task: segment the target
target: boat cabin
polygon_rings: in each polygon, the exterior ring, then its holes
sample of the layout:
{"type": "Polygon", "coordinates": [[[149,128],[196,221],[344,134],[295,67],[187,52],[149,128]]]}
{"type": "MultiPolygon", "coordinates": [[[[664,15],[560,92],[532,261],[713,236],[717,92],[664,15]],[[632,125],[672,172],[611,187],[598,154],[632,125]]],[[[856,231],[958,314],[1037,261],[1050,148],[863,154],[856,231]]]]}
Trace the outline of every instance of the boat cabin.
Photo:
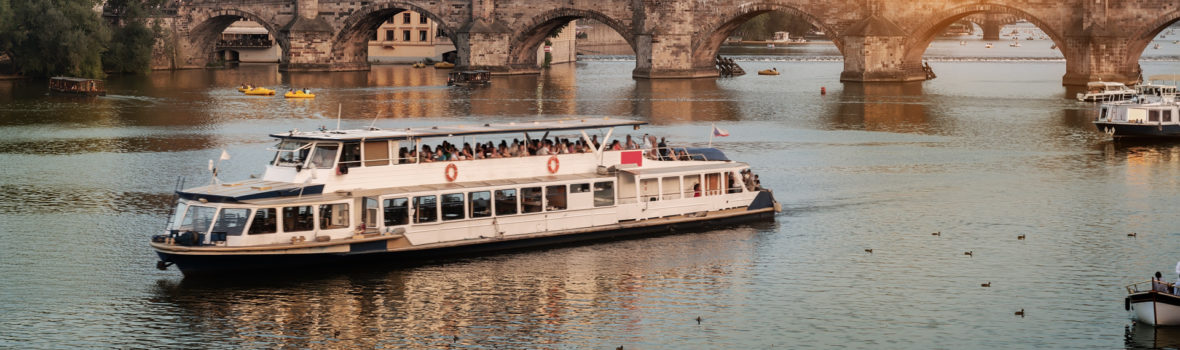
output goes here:
{"type": "Polygon", "coordinates": [[[1120,104],[1105,104],[1100,107],[1098,120],[1106,122],[1115,123],[1150,124],[1173,124],[1180,123],[1180,111],[1177,110],[1177,104],[1138,104],[1134,105],[1120,104]]]}
{"type": "Polygon", "coordinates": [[[1174,97],[1177,93],[1177,87],[1174,82],[1180,81],[1180,75],[1157,75],[1149,77],[1147,82],[1137,85],[1136,88],[1140,95],[1166,97],[1174,97]],[[1170,82],[1173,84],[1166,84],[1170,82]]]}
{"type": "Polygon", "coordinates": [[[94,96],[104,96],[106,92],[103,80],[67,77],[54,77],[49,80],[49,89],[54,92],[94,96]]]}
{"type": "Polygon", "coordinates": [[[451,86],[482,86],[491,84],[491,74],[489,71],[481,70],[475,71],[458,71],[449,73],[447,85],[451,86]]]}

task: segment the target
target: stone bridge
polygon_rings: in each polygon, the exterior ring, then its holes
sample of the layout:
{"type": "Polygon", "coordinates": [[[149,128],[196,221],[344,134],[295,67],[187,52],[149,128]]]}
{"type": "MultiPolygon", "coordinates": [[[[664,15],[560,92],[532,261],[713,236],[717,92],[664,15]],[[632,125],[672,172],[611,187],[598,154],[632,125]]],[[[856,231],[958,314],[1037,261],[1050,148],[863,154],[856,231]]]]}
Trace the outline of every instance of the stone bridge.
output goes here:
{"type": "Polygon", "coordinates": [[[430,16],[457,46],[460,67],[490,70],[497,74],[537,74],[535,50],[552,30],[578,18],[595,19],[618,31],[636,53],[634,78],[694,78],[718,76],[713,60],[725,38],[747,19],[775,10],[797,14],[828,34],[844,57],[843,81],[890,82],[925,80],[921,59],[928,45],[952,23],[979,14],[1026,19],[1044,31],[1063,52],[1066,62],[1065,85],[1079,85],[1098,80],[1132,82],[1139,77],[1138,58],[1156,35],[1180,17],[1180,2],[1131,0],[713,0],[173,0],[164,13],[172,34],[157,47],[155,61],[159,68],[201,68],[211,60],[217,35],[236,19],[246,18],[263,24],[276,39],[282,50],[281,68],[290,71],[368,70],[367,43],[381,22],[402,11],[410,10],[430,16]]]}

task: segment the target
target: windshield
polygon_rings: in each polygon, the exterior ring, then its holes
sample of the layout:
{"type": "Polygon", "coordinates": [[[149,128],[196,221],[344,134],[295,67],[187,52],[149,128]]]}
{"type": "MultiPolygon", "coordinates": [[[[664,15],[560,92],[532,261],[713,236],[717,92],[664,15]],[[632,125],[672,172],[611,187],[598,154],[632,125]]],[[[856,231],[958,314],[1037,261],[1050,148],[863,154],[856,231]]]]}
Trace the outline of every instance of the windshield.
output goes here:
{"type": "Polygon", "coordinates": [[[182,231],[194,231],[198,233],[204,233],[208,231],[212,222],[216,209],[212,207],[200,206],[189,206],[184,216],[178,229],[182,231]]]}
{"type": "Polygon", "coordinates": [[[308,142],[289,140],[283,140],[278,145],[274,164],[280,166],[293,166],[303,164],[309,152],[308,142]]]}

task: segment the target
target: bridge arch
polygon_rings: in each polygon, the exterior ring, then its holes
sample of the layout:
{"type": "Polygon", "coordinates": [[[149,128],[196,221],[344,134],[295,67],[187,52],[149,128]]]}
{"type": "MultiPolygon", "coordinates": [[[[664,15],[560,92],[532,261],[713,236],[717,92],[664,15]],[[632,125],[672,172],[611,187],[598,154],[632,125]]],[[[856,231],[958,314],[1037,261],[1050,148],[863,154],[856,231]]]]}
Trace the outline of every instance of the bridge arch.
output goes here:
{"type": "Polygon", "coordinates": [[[282,52],[280,56],[286,59],[289,48],[289,40],[278,29],[276,25],[251,12],[238,9],[220,9],[210,12],[202,17],[195,18],[192,22],[197,24],[189,28],[188,36],[196,55],[204,55],[210,59],[212,59],[219,36],[234,22],[244,18],[262,25],[275,40],[282,52]]]}
{"type": "Polygon", "coordinates": [[[702,35],[693,39],[693,65],[699,67],[713,65],[713,61],[725,39],[743,24],[753,18],[771,12],[784,12],[806,20],[809,24],[823,31],[827,37],[831,39],[843,56],[844,46],[839,34],[834,28],[825,24],[817,17],[797,7],[773,2],[757,2],[744,4],[730,8],[715,17],[721,20],[712,25],[701,30],[702,35]]]}
{"type": "Polygon", "coordinates": [[[463,44],[456,41],[455,32],[451,24],[433,12],[409,2],[403,1],[378,1],[367,5],[353,12],[345,19],[332,40],[332,58],[337,62],[351,62],[357,64],[368,64],[368,43],[381,25],[383,23],[398,14],[405,11],[412,11],[424,16],[435,22],[442,33],[452,39],[457,47],[463,44]]]}
{"type": "Polygon", "coordinates": [[[509,66],[528,69],[535,68],[537,64],[536,59],[536,50],[554,30],[565,26],[572,21],[581,18],[588,18],[602,23],[613,29],[623,37],[632,50],[636,51],[636,46],[634,36],[630,26],[624,23],[598,11],[568,8],[550,10],[533,17],[518,28],[519,29],[510,41],[509,54],[509,66]]]}
{"type": "Polygon", "coordinates": [[[1124,65],[1128,67],[1137,67],[1140,59],[1147,48],[1157,36],[1166,29],[1180,20],[1180,8],[1159,16],[1136,31],[1129,39],[1124,65]]]}
{"type": "Polygon", "coordinates": [[[931,16],[931,20],[922,24],[913,31],[908,44],[908,50],[905,56],[905,62],[920,65],[924,54],[933,40],[943,31],[953,23],[971,15],[984,13],[1008,15],[1026,20],[1032,23],[1039,29],[1045,32],[1063,54],[1068,64],[1073,60],[1065,48],[1065,39],[1058,30],[1064,28],[1056,28],[1038,17],[1018,8],[992,3],[982,3],[962,6],[944,11],[931,16]]]}

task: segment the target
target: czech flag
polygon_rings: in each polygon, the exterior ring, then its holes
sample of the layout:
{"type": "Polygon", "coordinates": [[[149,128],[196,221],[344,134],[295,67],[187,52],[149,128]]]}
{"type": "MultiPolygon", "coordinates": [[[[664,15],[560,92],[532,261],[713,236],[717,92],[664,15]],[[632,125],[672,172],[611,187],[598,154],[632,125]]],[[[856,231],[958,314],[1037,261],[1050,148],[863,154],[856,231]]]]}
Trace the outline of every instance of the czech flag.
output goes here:
{"type": "Polygon", "coordinates": [[[714,124],[713,129],[713,136],[722,137],[726,137],[730,134],[726,131],[717,127],[714,124]]]}

